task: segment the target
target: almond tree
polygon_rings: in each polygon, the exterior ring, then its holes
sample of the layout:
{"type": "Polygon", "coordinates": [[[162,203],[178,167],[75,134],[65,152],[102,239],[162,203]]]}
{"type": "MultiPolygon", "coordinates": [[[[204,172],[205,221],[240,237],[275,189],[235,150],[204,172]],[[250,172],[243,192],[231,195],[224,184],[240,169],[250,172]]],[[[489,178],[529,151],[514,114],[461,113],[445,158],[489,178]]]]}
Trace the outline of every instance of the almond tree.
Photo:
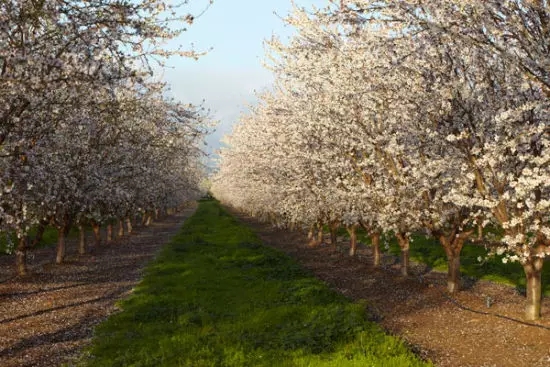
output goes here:
{"type": "Polygon", "coordinates": [[[478,204],[503,227],[505,235],[502,239],[503,245],[497,251],[505,250],[510,254],[507,259],[521,262],[527,278],[527,296],[526,319],[536,319],[540,317],[541,283],[541,273],[544,259],[550,252],[549,202],[550,184],[549,150],[550,126],[548,119],[548,90],[550,75],[547,67],[550,13],[546,1],[489,1],[482,4],[473,3],[461,12],[465,27],[460,31],[470,33],[480,51],[497,56],[505,62],[507,79],[503,80],[507,92],[491,120],[494,125],[494,134],[488,137],[475,156],[473,174],[479,194],[478,204]]]}

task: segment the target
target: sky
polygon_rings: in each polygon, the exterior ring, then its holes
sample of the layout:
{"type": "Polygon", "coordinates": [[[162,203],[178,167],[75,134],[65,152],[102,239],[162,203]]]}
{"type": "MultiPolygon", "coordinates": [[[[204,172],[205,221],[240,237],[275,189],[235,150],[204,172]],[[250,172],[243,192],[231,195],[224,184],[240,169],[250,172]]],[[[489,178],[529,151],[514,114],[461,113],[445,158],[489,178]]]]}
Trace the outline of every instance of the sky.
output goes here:
{"type": "MultiPolygon", "coordinates": [[[[205,108],[209,109],[214,120],[219,121],[216,131],[207,137],[207,152],[213,152],[220,147],[220,138],[231,131],[233,125],[242,113],[247,111],[247,106],[256,102],[255,91],[260,91],[271,86],[273,79],[270,72],[262,67],[262,63],[265,53],[263,41],[270,38],[275,34],[284,40],[291,36],[293,30],[284,24],[281,18],[286,16],[292,7],[291,0],[214,0],[212,5],[189,28],[177,41],[182,46],[191,47],[198,51],[209,51],[196,61],[191,59],[172,59],[169,63],[170,67],[164,71],[164,79],[171,87],[171,96],[185,103],[203,104],[205,108]]],[[[190,6],[184,10],[198,14],[208,5],[208,0],[190,0],[190,6]]],[[[309,8],[313,6],[324,7],[329,0],[295,0],[296,5],[309,8]]]]}

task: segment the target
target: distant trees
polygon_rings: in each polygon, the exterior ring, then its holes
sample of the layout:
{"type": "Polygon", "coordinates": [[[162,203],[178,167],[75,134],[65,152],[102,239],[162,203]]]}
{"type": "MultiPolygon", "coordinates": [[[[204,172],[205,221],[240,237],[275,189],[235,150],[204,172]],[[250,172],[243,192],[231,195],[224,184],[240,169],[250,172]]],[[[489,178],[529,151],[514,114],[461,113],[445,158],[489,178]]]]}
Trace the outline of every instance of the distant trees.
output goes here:
{"type": "Polygon", "coordinates": [[[286,45],[275,39],[268,42],[271,51],[269,64],[276,76],[276,88],[260,97],[262,103],[241,120],[221,153],[220,169],[211,187],[217,197],[258,215],[275,218],[279,222],[307,227],[337,222],[350,227],[361,225],[376,237],[383,231],[395,234],[402,250],[403,275],[407,273],[409,238],[414,232],[424,232],[438,239],[446,252],[449,266],[448,292],[456,292],[460,285],[460,255],[464,242],[489,225],[501,228],[505,235],[492,239],[492,251],[507,255],[504,261],[518,261],[523,265],[527,279],[527,320],[540,318],[540,274],[544,259],[550,252],[550,148],[550,132],[547,69],[550,12],[543,1],[404,1],[339,1],[324,9],[310,12],[296,8],[286,21],[297,29],[297,35],[286,45]]]}

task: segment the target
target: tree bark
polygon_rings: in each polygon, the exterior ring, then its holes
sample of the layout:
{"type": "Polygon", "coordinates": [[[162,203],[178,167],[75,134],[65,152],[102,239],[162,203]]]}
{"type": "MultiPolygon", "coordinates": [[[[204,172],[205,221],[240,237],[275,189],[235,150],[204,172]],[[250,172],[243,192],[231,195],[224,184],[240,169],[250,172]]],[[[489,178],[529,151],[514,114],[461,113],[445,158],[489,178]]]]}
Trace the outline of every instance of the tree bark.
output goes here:
{"type": "Polygon", "coordinates": [[[95,246],[98,247],[101,245],[101,233],[100,228],[101,230],[100,224],[94,221],[92,223],[92,228],[94,235],[95,242],[95,246]]]}
{"type": "Polygon", "coordinates": [[[355,224],[353,225],[345,227],[347,231],[350,236],[350,249],[349,254],[350,256],[354,256],[356,255],[357,247],[357,234],[356,236],[357,225],[355,224]]]}
{"type": "Polygon", "coordinates": [[[339,221],[334,221],[330,223],[330,234],[331,244],[334,248],[337,244],[337,232],[340,226],[340,225],[339,221]]]}
{"type": "Polygon", "coordinates": [[[27,261],[27,238],[28,237],[24,236],[19,239],[17,248],[15,252],[16,256],[16,271],[19,276],[24,276],[28,274],[27,261]]]}
{"type": "Polygon", "coordinates": [[[130,217],[129,217],[126,219],[127,233],[129,235],[131,234],[133,230],[132,221],[130,217]]]}
{"type": "Polygon", "coordinates": [[[118,238],[120,238],[124,236],[124,227],[123,222],[120,218],[118,222],[119,224],[118,235],[117,233],[118,238]]]}
{"type": "Polygon", "coordinates": [[[457,255],[453,254],[451,255],[447,254],[448,267],[447,282],[447,288],[448,292],[452,294],[458,292],[461,288],[461,283],[460,260],[460,254],[457,255]]]}
{"type": "Polygon", "coordinates": [[[314,229],[314,225],[311,225],[309,229],[307,237],[308,241],[308,245],[309,247],[313,247],[314,245],[314,235],[313,237],[314,229]]]}
{"type": "Polygon", "coordinates": [[[107,226],[107,237],[106,239],[107,243],[111,243],[113,240],[113,227],[112,223],[109,223],[107,226]]]}
{"type": "Polygon", "coordinates": [[[409,274],[410,250],[410,244],[408,235],[404,233],[397,233],[396,235],[401,251],[401,272],[404,277],[408,276],[409,274]]]}
{"type": "Polygon", "coordinates": [[[83,255],[86,254],[87,250],[85,234],[85,230],[83,225],[81,224],[78,225],[79,235],[79,243],[78,250],[79,254],[83,255]]]}
{"type": "Polygon", "coordinates": [[[483,240],[483,228],[482,224],[477,224],[477,240],[479,241],[483,240]]]}
{"type": "Polygon", "coordinates": [[[41,221],[38,226],[37,232],[31,244],[32,247],[34,247],[38,245],[42,241],[43,235],[45,231],[47,223],[42,223],[41,221]]]}
{"type": "Polygon", "coordinates": [[[322,224],[318,223],[310,228],[310,230],[308,234],[309,244],[308,242],[308,247],[315,247],[319,245],[323,242],[323,229],[322,224]],[[316,235],[314,234],[315,230],[316,229],[317,229],[317,233],[316,235]]]}
{"type": "Polygon", "coordinates": [[[527,298],[526,303],[525,316],[526,320],[536,320],[541,318],[541,304],[542,288],[541,275],[544,262],[542,258],[536,257],[530,257],[525,264],[523,264],[524,271],[526,275],[526,287],[527,285],[526,294],[527,298]]]}
{"type": "Polygon", "coordinates": [[[58,240],[57,247],[56,260],[56,264],[60,264],[63,263],[65,257],[66,249],[66,228],[64,227],[59,227],[58,230],[58,240]]]}
{"type": "Polygon", "coordinates": [[[373,263],[374,267],[379,267],[381,263],[380,239],[381,234],[379,232],[375,232],[371,234],[371,241],[373,253],[373,263]]]}
{"type": "Polygon", "coordinates": [[[460,256],[465,240],[473,234],[474,230],[458,233],[458,228],[454,228],[450,233],[444,234],[443,233],[439,234],[439,242],[444,249],[447,257],[448,266],[447,279],[447,291],[452,294],[458,292],[461,288],[460,256]]]}
{"type": "Polygon", "coordinates": [[[457,292],[461,289],[460,282],[461,284],[460,263],[460,253],[462,246],[460,242],[460,248],[457,248],[456,237],[455,235],[456,231],[452,231],[451,235],[440,235],[439,238],[440,245],[442,246],[446,254],[448,266],[447,279],[447,291],[452,294],[457,292]]]}

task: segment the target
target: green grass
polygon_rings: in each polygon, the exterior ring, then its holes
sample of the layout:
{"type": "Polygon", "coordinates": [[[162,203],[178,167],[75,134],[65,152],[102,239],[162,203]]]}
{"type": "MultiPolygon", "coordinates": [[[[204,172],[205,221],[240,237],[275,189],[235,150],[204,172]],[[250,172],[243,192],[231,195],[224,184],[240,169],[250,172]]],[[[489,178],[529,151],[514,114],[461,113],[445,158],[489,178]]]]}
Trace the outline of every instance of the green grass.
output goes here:
{"type": "Polygon", "coordinates": [[[386,335],[379,326],[366,320],[364,304],[352,302],[335,292],[300,268],[298,264],[282,253],[262,245],[252,231],[235,220],[214,201],[203,200],[194,216],[188,220],[179,233],[148,268],[144,278],[131,297],[119,303],[122,310],[97,327],[91,347],[81,362],[83,366],[345,366],[423,366],[430,365],[419,360],[399,339],[386,335]]]}

